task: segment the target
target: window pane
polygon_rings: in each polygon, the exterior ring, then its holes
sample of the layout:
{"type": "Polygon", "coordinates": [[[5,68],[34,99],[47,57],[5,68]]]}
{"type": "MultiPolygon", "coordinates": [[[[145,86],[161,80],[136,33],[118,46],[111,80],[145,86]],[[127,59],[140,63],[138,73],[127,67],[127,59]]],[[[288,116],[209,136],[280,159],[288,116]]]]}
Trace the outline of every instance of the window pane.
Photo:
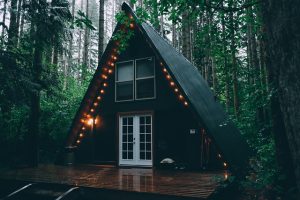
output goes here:
{"type": "Polygon", "coordinates": [[[136,90],[137,99],[146,98],[150,98],[154,97],[154,78],[148,78],[150,79],[137,80],[136,84],[136,90]]]}
{"type": "Polygon", "coordinates": [[[137,60],[136,63],[136,76],[137,78],[141,78],[145,77],[154,76],[154,65],[153,58],[146,58],[148,59],[137,60]]]}
{"type": "Polygon", "coordinates": [[[128,81],[133,80],[133,62],[127,62],[123,63],[117,63],[117,81],[128,81]]]}
{"type": "Polygon", "coordinates": [[[129,82],[124,82],[116,83],[116,93],[117,97],[116,98],[118,101],[123,100],[129,100],[133,99],[133,81],[127,81],[129,82]]]}

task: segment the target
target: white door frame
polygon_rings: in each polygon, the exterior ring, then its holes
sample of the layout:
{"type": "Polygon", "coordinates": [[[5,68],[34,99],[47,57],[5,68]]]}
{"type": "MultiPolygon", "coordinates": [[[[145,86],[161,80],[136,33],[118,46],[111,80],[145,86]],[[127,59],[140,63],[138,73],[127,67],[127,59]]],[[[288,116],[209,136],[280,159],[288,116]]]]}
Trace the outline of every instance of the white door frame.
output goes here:
{"type": "MultiPolygon", "coordinates": [[[[118,149],[119,153],[119,165],[122,166],[152,166],[153,164],[153,118],[152,114],[131,114],[127,115],[121,115],[118,117],[119,129],[118,131],[119,143],[118,149]],[[127,132],[127,151],[125,150],[127,154],[130,158],[128,159],[123,159],[123,149],[122,145],[126,142],[123,142],[123,126],[127,127],[126,128],[127,132]],[[147,134],[149,135],[150,133],[151,151],[151,158],[146,160],[146,153],[147,155],[146,146],[147,145],[146,138],[147,134]],[[132,122],[133,128],[133,140],[129,141],[128,132],[129,128],[128,121],[129,118],[132,118],[133,124],[132,122]],[[141,138],[140,139],[141,134],[145,134],[142,137],[144,137],[144,158],[141,159],[140,154],[142,152],[140,146],[141,142],[141,138]],[[152,123],[148,124],[145,122],[146,118],[144,118],[144,125],[143,123],[142,125],[140,121],[141,117],[150,117],[151,121],[150,122],[152,123]],[[147,126],[151,125],[150,132],[146,133],[146,131],[141,133],[140,126],[144,126],[145,131],[146,130],[146,126],[147,126]],[[133,142],[133,149],[132,147],[133,156],[129,155],[131,150],[128,150],[129,148],[130,142],[133,142]],[[127,118],[127,125],[125,124],[123,125],[123,118],[127,118]]],[[[148,139],[148,145],[149,143],[149,137],[148,139]]]]}

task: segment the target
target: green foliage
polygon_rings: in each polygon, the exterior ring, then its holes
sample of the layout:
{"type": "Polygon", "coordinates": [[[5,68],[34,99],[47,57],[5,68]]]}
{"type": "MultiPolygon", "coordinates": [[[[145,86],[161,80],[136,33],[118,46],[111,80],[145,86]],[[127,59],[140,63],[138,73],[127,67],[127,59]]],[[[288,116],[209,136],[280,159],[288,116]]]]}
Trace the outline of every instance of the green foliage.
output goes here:
{"type": "Polygon", "coordinates": [[[124,11],[120,11],[120,12],[116,14],[116,19],[119,24],[120,28],[117,31],[112,38],[117,43],[118,43],[119,48],[118,49],[119,53],[125,50],[127,47],[129,43],[129,40],[133,37],[134,33],[133,29],[131,29],[130,25],[131,23],[134,27],[135,26],[133,22],[134,22],[134,19],[130,19],[130,17],[125,14],[124,11]]]}
{"type": "MultiPolygon", "coordinates": [[[[87,17],[85,13],[80,10],[77,13],[78,16],[75,16],[74,24],[77,25],[75,26],[81,29],[84,29],[84,26],[88,27],[91,30],[96,30],[96,29],[93,25],[92,21],[87,17]]],[[[74,28],[73,25],[72,28],[74,28]]]]}

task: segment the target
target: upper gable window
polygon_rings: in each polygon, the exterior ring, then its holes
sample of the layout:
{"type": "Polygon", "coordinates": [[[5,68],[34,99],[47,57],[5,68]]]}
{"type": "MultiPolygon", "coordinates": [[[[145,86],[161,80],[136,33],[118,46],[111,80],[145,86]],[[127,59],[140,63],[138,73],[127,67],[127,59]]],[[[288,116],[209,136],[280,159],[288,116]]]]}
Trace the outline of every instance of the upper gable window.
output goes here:
{"type": "Polygon", "coordinates": [[[133,93],[134,87],[134,62],[132,61],[127,61],[125,62],[117,63],[116,68],[116,101],[120,101],[133,100],[134,96],[133,98],[134,91],[133,93]]]}
{"type": "Polygon", "coordinates": [[[154,66],[154,62],[153,58],[142,58],[144,59],[140,59],[136,60],[136,73],[135,80],[136,78],[135,87],[136,88],[135,93],[136,99],[143,99],[154,98],[155,96],[155,75],[154,70],[155,70],[154,66]]]}
{"type": "Polygon", "coordinates": [[[116,84],[115,89],[116,101],[128,101],[136,99],[137,100],[146,99],[150,99],[155,98],[155,69],[154,58],[151,57],[147,58],[137,59],[134,61],[129,61],[116,63],[116,84]]]}

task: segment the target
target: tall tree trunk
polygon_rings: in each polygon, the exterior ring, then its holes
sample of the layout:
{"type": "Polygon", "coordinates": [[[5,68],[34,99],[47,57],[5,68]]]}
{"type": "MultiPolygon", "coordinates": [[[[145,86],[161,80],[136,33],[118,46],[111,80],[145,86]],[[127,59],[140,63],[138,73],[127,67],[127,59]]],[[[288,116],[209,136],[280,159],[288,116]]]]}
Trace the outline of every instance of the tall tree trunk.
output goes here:
{"type": "Polygon", "coordinates": [[[7,7],[7,0],[4,0],[3,14],[2,23],[3,23],[2,27],[1,38],[2,36],[1,45],[2,46],[4,42],[5,28],[6,17],[7,7]]]}
{"type": "Polygon", "coordinates": [[[191,51],[190,46],[191,48],[190,31],[190,23],[189,14],[186,10],[182,15],[182,54],[189,60],[191,60],[191,51]]]}
{"type": "Polygon", "coordinates": [[[172,40],[173,46],[177,49],[179,49],[178,41],[178,37],[176,27],[176,23],[174,22],[172,22],[172,40]]]}
{"type": "MultiPolygon", "coordinates": [[[[68,76],[70,73],[73,62],[73,36],[74,36],[72,31],[71,31],[69,40],[68,51],[67,65],[65,65],[64,70],[64,75],[65,73],[64,80],[64,90],[67,89],[68,83],[67,84],[68,76]]],[[[72,20],[71,23],[74,23],[75,7],[75,0],[72,0],[71,11],[72,16],[72,20]]]]}
{"type": "Polygon", "coordinates": [[[19,29],[20,25],[21,18],[22,8],[23,0],[18,0],[18,4],[17,17],[17,24],[18,28],[17,33],[18,37],[17,35],[18,39],[17,43],[19,47],[20,35],[20,33],[19,35],[20,31],[19,29]]]}
{"type": "Polygon", "coordinates": [[[30,109],[29,120],[28,137],[28,141],[29,165],[35,168],[38,164],[39,157],[38,148],[39,144],[38,143],[38,139],[40,131],[40,92],[41,88],[40,84],[41,82],[42,64],[43,46],[42,42],[38,38],[38,33],[43,30],[41,30],[41,27],[39,23],[37,23],[35,29],[34,27],[34,23],[32,23],[31,32],[34,32],[33,37],[34,43],[33,58],[33,62],[32,66],[33,70],[33,82],[38,85],[32,92],[31,90],[30,98],[31,104],[30,109]]]}
{"type": "MultiPolygon", "coordinates": [[[[84,35],[83,57],[82,70],[82,74],[81,79],[84,81],[86,79],[87,71],[89,60],[89,38],[90,32],[88,27],[86,25],[84,35]]],[[[86,16],[89,17],[89,0],[86,0],[86,16]]]]}
{"type": "MultiPolygon", "coordinates": [[[[19,26],[19,38],[18,36],[19,39],[22,38],[24,30],[24,27],[25,17],[24,13],[21,12],[20,26],[19,24],[20,28],[19,26]]],[[[24,5],[24,0],[22,0],[22,5],[24,5]]]]}
{"type": "MultiPolygon", "coordinates": [[[[226,111],[229,112],[230,104],[230,94],[229,90],[230,86],[229,74],[230,72],[228,64],[227,55],[227,49],[226,34],[225,17],[225,13],[223,13],[221,14],[221,18],[222,36],[222,46],[223,62],[225,74],[225,89],[226,107],[226,111]]],[[[222,8],[224,4],[224,2],[223,1],[222,4],[222,8]]]]}
{"type": "Polygon", "coordinates": [[[8,49],[10,49],[16,47],[18,35],[17,14],[16,16],[17,6],[18,0],[11,0],[10,18],[10,21],[8,33],[8,49]]]}
{"type": "MultiPolygon", "coordinates": [[[[82,39],[82,31],[80,28],[79,32],[78,45],[78,64],[81,64],[81,53],[82,39]]],[[[83,10],[83,1],[85,0],[81,0],[80,9],[81,10],[83,10]]]]}
{"type": "Polygon", "coordinates": [[[165,35],[164,30],[164,21],[163,14],[161,14],[160,19],[160,33],[164,38],[165,36],[164,33],[165,35]]]}
{"type": "Polygon", "coordinates": [[[267,64],[273,87],[276,92],[273,98],[278,98],[280,105],[272,109],[273,114],[274,124],[279,123],[284,124],[281,130],[274,130],[277,153],[280,164],[286,177],[286,181],[285,184],[292,187],[293,181],[295,177],[298,190],[297,199],[300,199],[300,124],[300,81],[299,77],[300,71],[300,28],[299,24],[300,14],[300,1],[296,0],[266,0],[263,5],[264,11],[264,23],[266,30],[268,52],[267,60],[267,64]],[[283,118],[276,121],[274,115],[280,112],[283,118]],[[280,111],[278,109],[280,106],[280,111]],[[291,173],[293,172],[295,176],[291,173]]]}
{"type": "Polygon", "coordinates": [[[100,64],[100,60],[104,50],[104,0],[100,0],[99,3],[100,4],[99,9],[99,27],[98,44],[98,67],[100,64]]]}
{"type": "MultiPolygon", "coordinates": [[[[232,67],[232,73],[233,91],[234,110],[236,118],[239,114],[239,104],[238,89],[237,70],[238,70],[237,65],[236,50],[235,31],[236,30],[235,28],[233,12],[229,12],[229,22],[230,38],[231,42],[230,46],[232,67]]],[[[231,0],[229,2],[229,7],[233,7],[233,1],[231,0]]]]}

